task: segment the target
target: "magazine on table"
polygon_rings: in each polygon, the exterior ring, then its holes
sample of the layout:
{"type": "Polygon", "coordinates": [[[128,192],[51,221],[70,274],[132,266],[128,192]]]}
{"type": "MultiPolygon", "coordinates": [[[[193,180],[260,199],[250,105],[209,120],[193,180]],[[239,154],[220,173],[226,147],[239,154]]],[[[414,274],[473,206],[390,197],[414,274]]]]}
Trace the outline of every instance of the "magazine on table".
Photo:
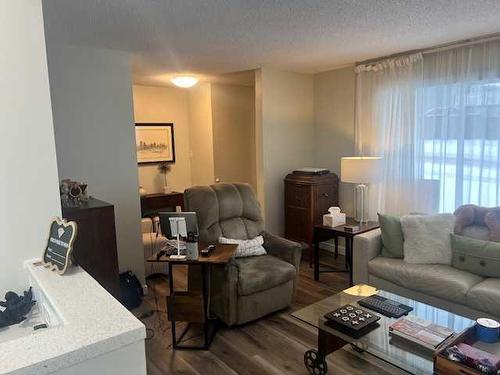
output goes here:
{"type": "Polygon", "coordinates": [[[417,344],[429,349],[434,350],[443,342],[454,333],[452,330],[446,327],[438,325],[413,315],[409,315],[399,319],[389,327],[389,334],[409,341],[417,344]]]}

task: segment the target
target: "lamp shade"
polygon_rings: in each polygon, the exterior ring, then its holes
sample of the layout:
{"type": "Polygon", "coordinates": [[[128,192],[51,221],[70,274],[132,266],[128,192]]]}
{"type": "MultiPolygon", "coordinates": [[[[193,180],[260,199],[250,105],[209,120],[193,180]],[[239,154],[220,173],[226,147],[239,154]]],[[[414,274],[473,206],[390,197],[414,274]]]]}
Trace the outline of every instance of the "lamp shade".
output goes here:
{"type": "Polygon", "coordinates": [[[382,157],[341,157],[341,181],[349,183],[375,183],[379,181],[381,177],[380,172],[382,164],[382,157]]]}

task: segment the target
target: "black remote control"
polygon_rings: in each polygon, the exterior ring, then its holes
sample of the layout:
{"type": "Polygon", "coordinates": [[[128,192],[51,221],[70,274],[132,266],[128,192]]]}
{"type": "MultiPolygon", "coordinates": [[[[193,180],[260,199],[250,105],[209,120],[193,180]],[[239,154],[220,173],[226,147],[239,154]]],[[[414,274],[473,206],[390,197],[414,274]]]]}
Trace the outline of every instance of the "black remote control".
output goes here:
{"type": "Polygon", "coordinates": [[[359,305],[365,307],[382,314],[388,317],[398,318],[409,313],[414,308],[378,295],[374,295],[363,299],[358,302],[359,305]]]}

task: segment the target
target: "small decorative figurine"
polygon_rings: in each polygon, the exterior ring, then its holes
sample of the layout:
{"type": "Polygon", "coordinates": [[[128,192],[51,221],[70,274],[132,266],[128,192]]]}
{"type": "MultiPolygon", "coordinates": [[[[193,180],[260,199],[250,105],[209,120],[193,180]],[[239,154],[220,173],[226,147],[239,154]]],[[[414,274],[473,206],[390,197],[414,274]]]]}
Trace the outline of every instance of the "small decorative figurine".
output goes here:
{"type": "Polygon", "coordinates": [[[79,206],[83,202],[88,202],[87,189],[87,185],[79,182],[68,179],[61,180],[60,189],[61,201],[63,206],[68,207],[75,207],[79,206]]]}

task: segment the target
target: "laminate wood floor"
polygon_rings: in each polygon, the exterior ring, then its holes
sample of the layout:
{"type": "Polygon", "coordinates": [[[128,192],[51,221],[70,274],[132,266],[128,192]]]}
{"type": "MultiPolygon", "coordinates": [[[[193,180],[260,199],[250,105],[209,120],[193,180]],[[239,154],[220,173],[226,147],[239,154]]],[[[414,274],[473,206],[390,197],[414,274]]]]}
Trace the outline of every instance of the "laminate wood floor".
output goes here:
{"type": "MultiPolygon", "coordinates": [[[[143,305],[133,312],[138,316],[145,311],[157,308],[162,311],[142,320],[154,336],[146,341],[147,368],[149,375],[186,374],[307,374],[303,361],[303,356],[306,350],[316,347],[317,333],[316,329],[292,317],[289,313],[340,291],[348,287],[348,273],[333,273],[321,274],[319,283],[314,281],[312,269],[304,259],[301,265],[296,301],[290,308],[273,314],[254,322],[233,328],[220,327],[208,351],[192,350],[172,350],[170,324],[165,313],[166,305],[165,300],[168,293],[168,281],[164,279],[149,280],[150,293],[145,298],[143,305]]],[[[403,372],[367,354],[358,354],[347,346],[327,357],[329,374],[399,374],[403,372]]],[[[322,263],[342,268],[344,259],[341,255],[336,261],[331,254],[325,252],[322,256],[322,263]]],[[[181,269],[174,273],[176,286],[185,283],[186,271],[181,269]]],[[[183,340],[189,343],[200,338],[201,332],[190,331],[183,340]]],[[[178,332],[182,331],[182,324],[179,324],[178,332]]]]}

